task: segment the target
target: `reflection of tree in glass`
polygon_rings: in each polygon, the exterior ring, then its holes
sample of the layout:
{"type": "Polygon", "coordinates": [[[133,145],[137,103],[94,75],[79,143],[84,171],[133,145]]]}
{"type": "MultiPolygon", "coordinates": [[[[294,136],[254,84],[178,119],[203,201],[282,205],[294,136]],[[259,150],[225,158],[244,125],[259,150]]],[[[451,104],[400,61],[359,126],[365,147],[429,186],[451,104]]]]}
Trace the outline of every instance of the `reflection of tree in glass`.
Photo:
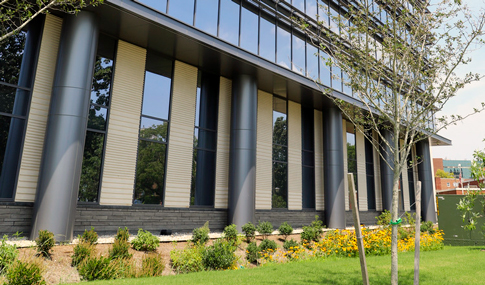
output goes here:
{"type": "Polygon", "coordinates": [[[347,143],[347,155],[348,169],[348,173],[353,173],[354,175],[354,184],[357,190],[357,175],[356,156],[356,146],[350,143],[347,143]]]}
{"type": "Polygon", "coordinates": [[[92,86],[92,93],[97,97],[96,102],[92,102],[92,96],[91,99],[91,103],[94,103],[105,106],[109,105],[109,94],[111,85],[112,73],[112,69],[113,61],[109,59],[98,56],[97,55],[95,64],[94,71],[92,86]]]}
{"type": "Polygon", "coordinates": [[[8,38],[4,41],[0,43],[0,81],[1,81],[13,84],[17,84],[19,76],[22,59],[26,37],[26,32],[21,32],[8,38]]]}
{"type": "MultiPolygon", "coordinates": [[[[285,163],[273,162],[273,174],[272,207],[275,208],[286,208],[287,206],[286,199],[287,201],[287,164],[285,163]]],[[[275,119],[273,130],[273,160],[276,161],[286,162],[287,160],[286,156],[287,142],[287,120],[282,116],[275,119]]]]}
{"type": "MultiPolygon", "coordinates": [[[[163,187],[165,167],[165,161],[166,145],[162,143],[140,140],[139,144],[135,191],[135,203],[150,204],[162,204],[163,187]]],[[[168,124],[161,125],[154,125],[149,128],[140,129],[140,137],[146,138],[155,137],[166,137],[168,124]]]]}
{"type": "Polygon", "coordinates": [[[101,109],[105,109],[98,106],[93,106],[93,107],[89,109],[88,118],[88,128],[100,130],[105,130],[106,121],[105,114],[101,113],[97,115],[95,111],[100,111],[101,109]]]}
{"type": "Polygon", "coordinates": [[[197,151],[196,147],[198,146],[198,139],[194,134],[193,141],[193,160],[192,167],[191,186],[191,194],[190,205],[195,205],[195,188],[196,178],[197,158],[197,151]]]}
{"type": "Polygon", "coordinates": [[[87,131],[86,137],[82,169],[79,190],[78,200],[82,202],[96,202],[98,197],[99,182],[100,178],[102,156],[104,140],[104,134],[87,131]]]}

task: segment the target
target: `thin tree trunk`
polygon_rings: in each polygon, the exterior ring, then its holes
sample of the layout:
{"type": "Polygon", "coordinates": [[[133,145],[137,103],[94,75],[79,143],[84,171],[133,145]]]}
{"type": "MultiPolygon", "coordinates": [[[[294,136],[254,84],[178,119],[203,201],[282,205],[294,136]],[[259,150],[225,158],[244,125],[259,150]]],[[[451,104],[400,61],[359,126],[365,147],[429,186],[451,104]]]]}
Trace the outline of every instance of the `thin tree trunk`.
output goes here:
{"type": "Polygon", "coordinates": [[[353,215],[354,224],[355,232],[359,253],[362,277],[364,285],[368,285],[369,281],[366,263],[364,243],[363,242],[362,232],[360,226],[360,220],[358,208],[355,188],[355,184],[353,176],[353,173],[348,173],[349,189],[349,194],[353,215]]]}
{"type": "MultiPolygon", "coordinates": [[[[391,285],[398,285],[398,224],[392,224],[391,247],[391,285]]],[[[398,184],[399,180],[394,179],[393,194],[392,204],[391,219],[392,222],[396,222],[398,218],[398,192],[399,194],[398,184]]]]}
{"type": "Polygon", "coordinates": [[[415,195],[416,214],[415,219],[415,246],[414,269],[414,285],[418,285],[419,283],[419,274],[420,252],[420,235],[421,203],[421,181],[417,181],[415,195]]]}

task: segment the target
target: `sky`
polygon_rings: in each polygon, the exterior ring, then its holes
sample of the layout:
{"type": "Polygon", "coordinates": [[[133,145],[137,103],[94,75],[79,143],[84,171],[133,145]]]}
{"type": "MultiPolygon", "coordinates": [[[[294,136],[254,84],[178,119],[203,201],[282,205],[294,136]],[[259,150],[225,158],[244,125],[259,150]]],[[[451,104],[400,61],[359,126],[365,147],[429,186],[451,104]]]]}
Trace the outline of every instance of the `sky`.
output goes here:
{"type": "MultiPolygon", "coordinates": [[[[468,118],[439,132],[438,134],[451,140],[453,146],[438,146],[432,147],[432,157],[454,160],[472,160],[474,150],[485,150],[485,144],[485,110],[480,113],[475,114],[468,118]]],[[[479,107],[481,102],[485,102],[485,77],[481,80],[470,84],[458,92],[456,97],[453,98],[446,104],[441,113],[447,115],[456,114],[464,116],[471,113],[474,107],[479,107]]],[[[462,74],[468,71],[477,72],[485,76],[485,46],[480,49],[473,51],[470,55],[472,62],[457,71],[462,74]]],[[[463,2],[470,6],[477,12],[480,8],[485,8],[485,4],[480,0],[466,0],[463,2]]]]}

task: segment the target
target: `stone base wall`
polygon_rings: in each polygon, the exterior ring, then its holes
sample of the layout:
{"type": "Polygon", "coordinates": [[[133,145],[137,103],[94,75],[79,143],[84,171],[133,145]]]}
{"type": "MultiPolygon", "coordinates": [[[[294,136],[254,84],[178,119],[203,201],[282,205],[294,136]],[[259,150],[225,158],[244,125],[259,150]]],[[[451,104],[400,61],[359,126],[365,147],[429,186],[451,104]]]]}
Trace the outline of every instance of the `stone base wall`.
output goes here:
{"type": "Polygon", "coordinates": [[[7,235],[11,236],[16,233],[22,233],[21,236],[25,236],[29,237],[31,228],[33,209],[33,203],[6,202],[0,202],[0,239],[3,235],[7,235]]]}
{"type": "Polygon", "coordinates": [[[306,210],[256,210],[255,217],[255,222],[257,225],[258,221],[268,221],[272,223],[275,230],[284,222],[288,222],[293,228],[301,228],[310,224],[314,220],[316,215],[318,215],[320,220],[325,224],[325,218],[324,211],[306,210]]]}
{"type": "Polygon", "coordinates": [[[195,228],[203,226],[206,221],[210,221],[209,226],[212,231],[222,231],[227,223],[227,210],[211,209],[177,209],[143,206],[145,207],[130,206],[111,206],[89,205],[78,205],[74,230],[74,235],[81,234],[84,230],[93,227],[100,235],[115,234],[119,227],[128,227],[131,234],[136,234],[139,228],[142,228],[158,235],[162,229],[172,230],[172,233],[186,233],[191,232],[195,228]]]}

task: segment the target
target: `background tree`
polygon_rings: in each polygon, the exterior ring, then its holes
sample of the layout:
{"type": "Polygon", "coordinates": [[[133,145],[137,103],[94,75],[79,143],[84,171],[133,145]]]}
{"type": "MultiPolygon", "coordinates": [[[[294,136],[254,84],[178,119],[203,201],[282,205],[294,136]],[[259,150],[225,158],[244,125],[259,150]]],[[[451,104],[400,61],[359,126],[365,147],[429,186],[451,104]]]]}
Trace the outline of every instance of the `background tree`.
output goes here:
{"type": "MultiPolygon", "coordinates": [[[[362,106],[356,107],[346,101],[335,99],[330,91],[324,88],[322,90],[342,111],[346,119],[351,121],[361,133],[379,149],[378,142],[368,135],[374,131],[379,136],[379,142],[388,153],[380,152],[381,157],[393,171],[392,208],[392,221],[397,221],[398,215],[399,179],[402,172],[410,166],[407,161],[413,147],[418,141],[425,140],[447,126],[463,119],[473,113],[483,110],[483,104],[464,116],[436,117],[436,113],[467,84],[480,80],[481,75],[470,72],[461,77],[457,73],[457,68],[470,62],[467,56],[470,49],[482,44],[484,20],[483,12],[474,17],[467,7],[453,1],[445,0],[438,4],[431,5],[430,1],[406,1],[383,0],[378,4],[370,0],[353,1],[348,6],[340,5],[340,16],[332,16],[329,12],[330,26],[322,21],[309,23],[304,19],[293,18],[317,45],[330,55],[329,59],[321,58],[331,70],[337,66],[343,74],[331,74],[336,79],[340,79],[353,90],[352,96],[361,102],[362,106]],[[391,138],[385,136],[385,132],[391,132],[391,138]]],[[[392,226],[391,275],[391,284],[398,284],[398,263],[397,248],[398,228],[397,224],[392,226]]],[[[413,164],[417,163],[418,159],[412,158],[413,164]]]]}
{"type": "Polygon", "coordinates": [[[37,16],[44,13],[55,10],[71,14],[76,14],[81,9],[89,5],[95,6],[102,3],[105,0],[42,0],[30,1],[8,0],[0,0],[0,42],[19,32],[32,20],[37,16]]]}
{"type": "Polygon", "coordinates": [[[453,173],[445,172],[444,170],[440,169],[439,168],[436,172],[436,177],[445,178],[454,178],[454,174],[453,173]]]}

